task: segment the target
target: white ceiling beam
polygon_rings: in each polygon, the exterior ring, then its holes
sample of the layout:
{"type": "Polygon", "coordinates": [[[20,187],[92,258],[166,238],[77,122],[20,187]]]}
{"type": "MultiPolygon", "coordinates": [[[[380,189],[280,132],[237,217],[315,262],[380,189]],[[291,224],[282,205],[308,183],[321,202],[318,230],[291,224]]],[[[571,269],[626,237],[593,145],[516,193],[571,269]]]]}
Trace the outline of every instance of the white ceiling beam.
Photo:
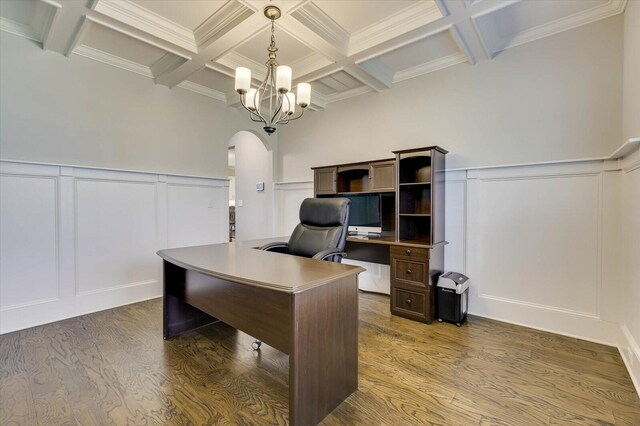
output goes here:
{"type": "Polygon", "coordinates": [[[268,24],[265,20],[264,16],[255,13],[230,30],[208,45],[190,60],[172,71],[156,78],[156,83],[172,87],[176,86],[210,62],[214,61],[244,42],[248,38],[252,37],[268,27],[268,24]]]}
{"type": "Polygon", "coordinates": [[[61,7],[59,8],[55,18],[55,22],[50,29],[43,48],[65,55],[81,30],[84,20],[86,10],[85,6],[85,2],[62,2],[61,7]]]}

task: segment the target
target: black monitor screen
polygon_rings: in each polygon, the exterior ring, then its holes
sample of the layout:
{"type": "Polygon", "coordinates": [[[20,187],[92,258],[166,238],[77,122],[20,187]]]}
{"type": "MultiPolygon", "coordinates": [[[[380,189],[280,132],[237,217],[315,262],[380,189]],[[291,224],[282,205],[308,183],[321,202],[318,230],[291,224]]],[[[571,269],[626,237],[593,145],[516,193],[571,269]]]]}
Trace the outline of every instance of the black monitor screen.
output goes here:
{"type": "Polygon", "coordinates": [[[381,227],[380,194],[363,194],[361,195],[349,195],[347,198],[351,199],[349,222],[349,226],[376,227],[381,227]]]}

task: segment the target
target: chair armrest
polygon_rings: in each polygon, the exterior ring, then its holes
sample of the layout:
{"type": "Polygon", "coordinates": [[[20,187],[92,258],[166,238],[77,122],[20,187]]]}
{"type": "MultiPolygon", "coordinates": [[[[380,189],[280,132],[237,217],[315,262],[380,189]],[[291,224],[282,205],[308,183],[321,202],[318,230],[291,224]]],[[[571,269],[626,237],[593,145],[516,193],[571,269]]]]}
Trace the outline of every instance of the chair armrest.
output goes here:
{"type": "Polygon", "coordinates": [[[346,253],[340,250],[332,249],[328,250],[324,250],[315,254],[312,259],[321,260],[327,260],[327,258],[332,257],[338,255],[342,257],[346,257],[346,253]]]}
{"type": "Polygon", "coordinates": [[[260,250],[267,251],[271,251],[282,252],[286,253],[288,250],[288,243],[286,242],[272,242],[264,245],[259,248],[260,250]]]}

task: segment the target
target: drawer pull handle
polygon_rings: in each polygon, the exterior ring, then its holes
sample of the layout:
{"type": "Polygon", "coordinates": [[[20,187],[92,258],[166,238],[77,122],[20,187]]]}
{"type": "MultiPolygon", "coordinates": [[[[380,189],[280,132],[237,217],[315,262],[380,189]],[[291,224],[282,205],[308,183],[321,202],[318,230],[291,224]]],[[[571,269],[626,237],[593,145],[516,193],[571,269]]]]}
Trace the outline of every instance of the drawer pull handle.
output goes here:
{"type": "Polygon", "coordinates": [[[412,302],[412,300],[411,299],[407,299],[406,303],[409,304],[413,303],[412,302]]]}
{"type": "Polygon", "coordinates": [[[411,250],[407,249],[406,252],[407,255],[411,255],[411,250]]]}
{"type": "Polygon", "coordinates": [[[411,274],[412,272],[412,270],[411,269],[407,269],[406,272],[407,274],[411,274]]]}

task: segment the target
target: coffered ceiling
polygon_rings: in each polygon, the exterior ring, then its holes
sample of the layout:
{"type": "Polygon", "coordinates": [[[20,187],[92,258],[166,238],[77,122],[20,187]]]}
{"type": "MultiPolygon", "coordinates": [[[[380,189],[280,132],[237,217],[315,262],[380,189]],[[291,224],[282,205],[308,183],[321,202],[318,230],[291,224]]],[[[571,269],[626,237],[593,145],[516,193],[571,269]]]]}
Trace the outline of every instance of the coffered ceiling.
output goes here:
{"type": "Polygon", "coordinates": [[[152,78],[157,84],[191,90],[238,107],[238,96],[233,90],[233,74],[237,65],[252,69],[255,84],[263,76],[270,34],[269,21],[261,12],[266,5],[273,4],[281,8],[283,15],[275,24],[279,63],[292,66],[295,82],[310,82],[313,88],[312,109],[324,108],[330,103],[368,92],[390,90],[395,83],[462,63],[472,65],[485,60],[499,60],[499,54],[504,50],[620,13],[625,9],[625,0],[273,0],[0,0],[0,29],[35,41],[44,48],[69,56],[76,54],[152,78]]]}

